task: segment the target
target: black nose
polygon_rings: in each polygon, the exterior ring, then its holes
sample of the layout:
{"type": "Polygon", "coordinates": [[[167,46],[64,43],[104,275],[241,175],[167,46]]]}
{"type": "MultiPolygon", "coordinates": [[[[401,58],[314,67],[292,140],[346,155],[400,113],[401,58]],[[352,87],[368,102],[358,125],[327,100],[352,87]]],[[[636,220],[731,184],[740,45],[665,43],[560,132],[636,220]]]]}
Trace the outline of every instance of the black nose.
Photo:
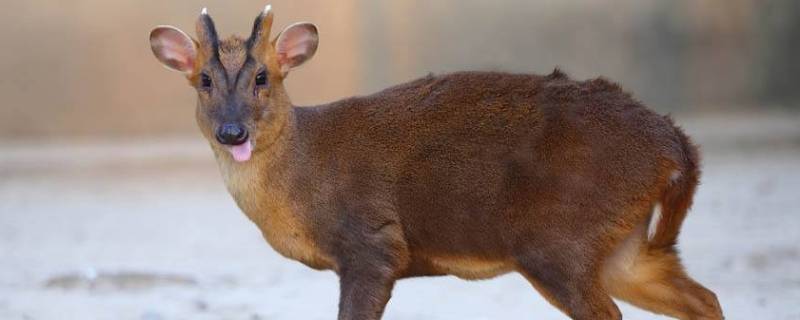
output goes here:
{"type": "Polygon", "coordinates": [[[225,124],[219,127],[216,133],[216,137],[219,143],[226,145],[238,145],[244,143],[248,137],[248,133],[246,129],[242,126],[238,124],[230,124],[225,124]]]}

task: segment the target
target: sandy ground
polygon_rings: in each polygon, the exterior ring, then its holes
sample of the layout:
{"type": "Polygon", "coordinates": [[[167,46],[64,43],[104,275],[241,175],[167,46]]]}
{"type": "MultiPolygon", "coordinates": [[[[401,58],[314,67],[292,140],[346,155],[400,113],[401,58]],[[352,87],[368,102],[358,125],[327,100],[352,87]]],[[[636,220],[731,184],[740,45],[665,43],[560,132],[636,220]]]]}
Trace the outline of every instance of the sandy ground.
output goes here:
{"type": "MultiPolygon", "coordinates": [[[[136,141],[28,143],[0,141],[0,319],[335,319],[338,290],[335,274],[315,271],[281,257],[266,245],[256,228],[241,214],[225,191],[205,143],[198,137],[136,141]]],[[[704,147],[705,171],[694,209],[686,221],[680,244],[690,275],[718,293],[728,319],[800,319],[800,116],[787,114],[753,115],[700,116],[679,120],[704,147]]],[[[388,319],[567,319],[543,300],[519,275],[512,274],[486,281],[469,282],[450,277],[403,280],[398,284],[384,318],[388,319]]],[[[661,319],[653,315],[620,303],[625,319],[661,319]]]]}

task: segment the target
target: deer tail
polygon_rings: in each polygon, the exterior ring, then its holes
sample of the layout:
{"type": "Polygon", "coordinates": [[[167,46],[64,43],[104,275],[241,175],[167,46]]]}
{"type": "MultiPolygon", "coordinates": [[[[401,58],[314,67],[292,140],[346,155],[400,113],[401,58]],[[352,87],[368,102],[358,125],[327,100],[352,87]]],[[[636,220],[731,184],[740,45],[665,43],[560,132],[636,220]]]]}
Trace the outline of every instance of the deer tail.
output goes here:
{"type": "Polygon", "coordinates": [[[679,166],[669,177],[670,181],[659,202],[653,212],[648,230],[648,243],[650,248],[661,249],[671,249],[676,243],[683,222],[692,203],[695,190],[699,182],[700,171],[699,164],[699,154],[697,148],[683,132],[680,128],[675,127],[675,131],[678,137],[680,148],[679,166]]]}

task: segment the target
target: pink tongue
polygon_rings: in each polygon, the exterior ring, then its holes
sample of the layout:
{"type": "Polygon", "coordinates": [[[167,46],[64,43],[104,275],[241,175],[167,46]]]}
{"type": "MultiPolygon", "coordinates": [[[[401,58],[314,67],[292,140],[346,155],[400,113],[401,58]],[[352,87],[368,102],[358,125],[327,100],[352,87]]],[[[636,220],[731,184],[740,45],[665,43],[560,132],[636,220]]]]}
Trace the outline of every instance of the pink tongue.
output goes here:
{"type": "Polygon", "coordinates": [[[229,146],[228,149],[235,161],[239,162],[243,162],[249,160],[251,156],[252,150],[252,146],[249,139],[247,141],[239,145],[229,146]]]}

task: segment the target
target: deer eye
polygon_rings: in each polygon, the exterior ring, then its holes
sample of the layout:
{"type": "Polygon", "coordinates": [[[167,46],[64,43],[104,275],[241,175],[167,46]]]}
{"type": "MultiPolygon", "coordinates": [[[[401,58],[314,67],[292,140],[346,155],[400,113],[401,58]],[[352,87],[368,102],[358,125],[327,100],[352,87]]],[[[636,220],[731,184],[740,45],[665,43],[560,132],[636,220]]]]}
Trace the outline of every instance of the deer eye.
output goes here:
{"type": "Polygon", "coordinates": [[[202,73],[201,76],[201,87],[206,88],[210,88],[211,86],[212,81],[210,77],[205,73],[202,73]]]}
{"type": "Polygon", "coordinates": [[[262,86],[266,85],[267,80],[267,76],[265,71],[262,71],[258,73],[255,78],[255,85],[258,86],[262,86]]]}

